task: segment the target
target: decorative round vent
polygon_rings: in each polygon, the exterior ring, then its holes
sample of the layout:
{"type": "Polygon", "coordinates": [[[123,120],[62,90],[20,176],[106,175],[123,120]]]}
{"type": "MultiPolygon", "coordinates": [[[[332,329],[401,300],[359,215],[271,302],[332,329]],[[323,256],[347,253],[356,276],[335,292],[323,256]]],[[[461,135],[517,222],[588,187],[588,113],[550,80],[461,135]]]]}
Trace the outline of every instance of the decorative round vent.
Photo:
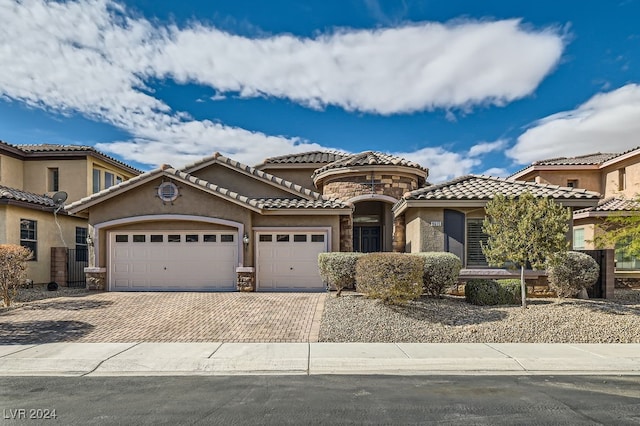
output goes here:
{"type": "Polygon", "coordinates": [[[158,188],[157,192],[160,199],[164,202],[172,202],[176,200],[179,195],[179,191],[177,186],[172,182],[163,182],[158,188]]]}

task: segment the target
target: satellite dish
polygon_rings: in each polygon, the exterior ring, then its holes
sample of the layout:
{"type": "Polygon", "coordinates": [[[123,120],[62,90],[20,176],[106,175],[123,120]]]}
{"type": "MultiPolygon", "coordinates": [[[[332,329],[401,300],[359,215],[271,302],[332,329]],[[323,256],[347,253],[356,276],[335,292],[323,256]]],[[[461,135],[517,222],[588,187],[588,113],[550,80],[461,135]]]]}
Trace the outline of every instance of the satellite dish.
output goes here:
{"type": "Polygon", "coordinates": [[[53,200],[56,205],[61,205],[66,201],[68,197],[67,193],[63,191],[60,191],[55,193],[52,197],[53,200]]]}

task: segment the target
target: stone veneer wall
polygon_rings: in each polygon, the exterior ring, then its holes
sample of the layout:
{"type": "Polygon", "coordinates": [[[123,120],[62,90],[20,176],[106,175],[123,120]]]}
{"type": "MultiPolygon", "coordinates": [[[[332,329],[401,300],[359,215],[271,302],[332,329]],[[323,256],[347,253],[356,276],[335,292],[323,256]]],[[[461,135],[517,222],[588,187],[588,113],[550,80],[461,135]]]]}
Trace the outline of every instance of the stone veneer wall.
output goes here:
{"type": "Polygon", "coordinates": [[[51,247],[51,271],[50,276],[52,281],[56,282],[59,286],[66,287],[68,286],[68,272],[67,268],[68,250],[66,247],[51,247]]]}
{"type": "Polygon", "coordinates": [[[405,176],[381,174],[382,173],[373,173],[373,180],[371,174],[354,176],[340,176],[329,180],[322,188],[322,193],[327,196],[344,200],[347,200],[354,197],[373,193],[381,195],[385,195],[400,199],[406,192],[418,189],[418,179],[405,176]],[[371,183],[372,179],[374,183],[371,183]]]}
{"type": "Polygon", "coordinates": [[[340,218],[340,252],[353,252],[353,227],[352,220],[351,216],[343,215],[340,218]]]}

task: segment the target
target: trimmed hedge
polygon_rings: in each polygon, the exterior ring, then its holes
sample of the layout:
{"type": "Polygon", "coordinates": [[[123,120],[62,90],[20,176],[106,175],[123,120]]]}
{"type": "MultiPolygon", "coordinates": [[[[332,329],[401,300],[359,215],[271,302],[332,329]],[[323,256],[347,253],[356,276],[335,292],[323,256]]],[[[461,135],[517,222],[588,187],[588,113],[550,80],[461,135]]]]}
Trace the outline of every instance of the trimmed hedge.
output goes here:
{"type": "Polygon", "coordinates": [[[584,253],[572,251],[568,251],[562,260],[548,268],[548,277],[549,287],[557,293],[558,297],[572,297],[578,294],[582,287],[587,288],[592,287],[598,279],[600,272],[600,268],[597,262],[590,256],[584,253]]]}
{"type": "Polygon", "coordinates": [[[368,253],[359,258],[356,263],[356,289],[368,297],[380,299],[385,303],[394,304],[403,304],[410,300],[418,298],[422,295],[423,260],[419,257],[400,253],[368,253]]]}
{"type": "Polygon", "coordinates": [[[325,282],[335,287],[337,291],[337,296],[341,296],[341,291],[345,288],[355,288],[356,277],[356,261],[365,254],[354,252],[328,252],[318,254],[318,266],[320,275],[325,282]]]}
{"type": "Polygon", "coordinates": [[[481,279],[472,279],[467,282],[465,288],[465,298],[467,302],[476,305],[503,305],[518,304],[520,301],[520,280],[500,280],[500,281],[481,279]]]}
{"type": "Polygon", "coordinates": [[[423,276],[423,290],[426,294],[437,297],[441,295],[449,288],[457,284],[460,271],[462,267],[462,263],[459,257],[452,253],[442,252],[421,252],[413,255],[420,257],[424,261],[423,276]]]}

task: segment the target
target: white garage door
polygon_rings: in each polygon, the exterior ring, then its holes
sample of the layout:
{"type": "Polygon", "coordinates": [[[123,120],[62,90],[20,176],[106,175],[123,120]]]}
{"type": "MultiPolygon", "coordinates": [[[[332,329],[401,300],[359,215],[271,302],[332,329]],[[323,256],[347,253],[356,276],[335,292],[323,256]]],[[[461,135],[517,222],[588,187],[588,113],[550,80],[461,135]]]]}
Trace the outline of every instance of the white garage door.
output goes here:
{"type": "Polygon", "coordinates": [[[257,284],[258,290],[267,291],[285,290],[296,291],[320,291],[326,289],[318,272],[317,260],[318,254],[327,251],[327,243],[328,237],[326,232],[290,232],[274,231],[274,232],[257,232],[257,284]]]}
{"type": "Polygon", "coordinates": [[[118,232],[110,232],[110,264],[109,273],[110,291],[141,291],[145,290],[172,291],[198,290],[202,291],[231,290],[235,288],[236,275],[235,270],[238,260],[238,237],[236,233],[222,232],[171,231],[165,232],[134,231],[118,232]]]}

